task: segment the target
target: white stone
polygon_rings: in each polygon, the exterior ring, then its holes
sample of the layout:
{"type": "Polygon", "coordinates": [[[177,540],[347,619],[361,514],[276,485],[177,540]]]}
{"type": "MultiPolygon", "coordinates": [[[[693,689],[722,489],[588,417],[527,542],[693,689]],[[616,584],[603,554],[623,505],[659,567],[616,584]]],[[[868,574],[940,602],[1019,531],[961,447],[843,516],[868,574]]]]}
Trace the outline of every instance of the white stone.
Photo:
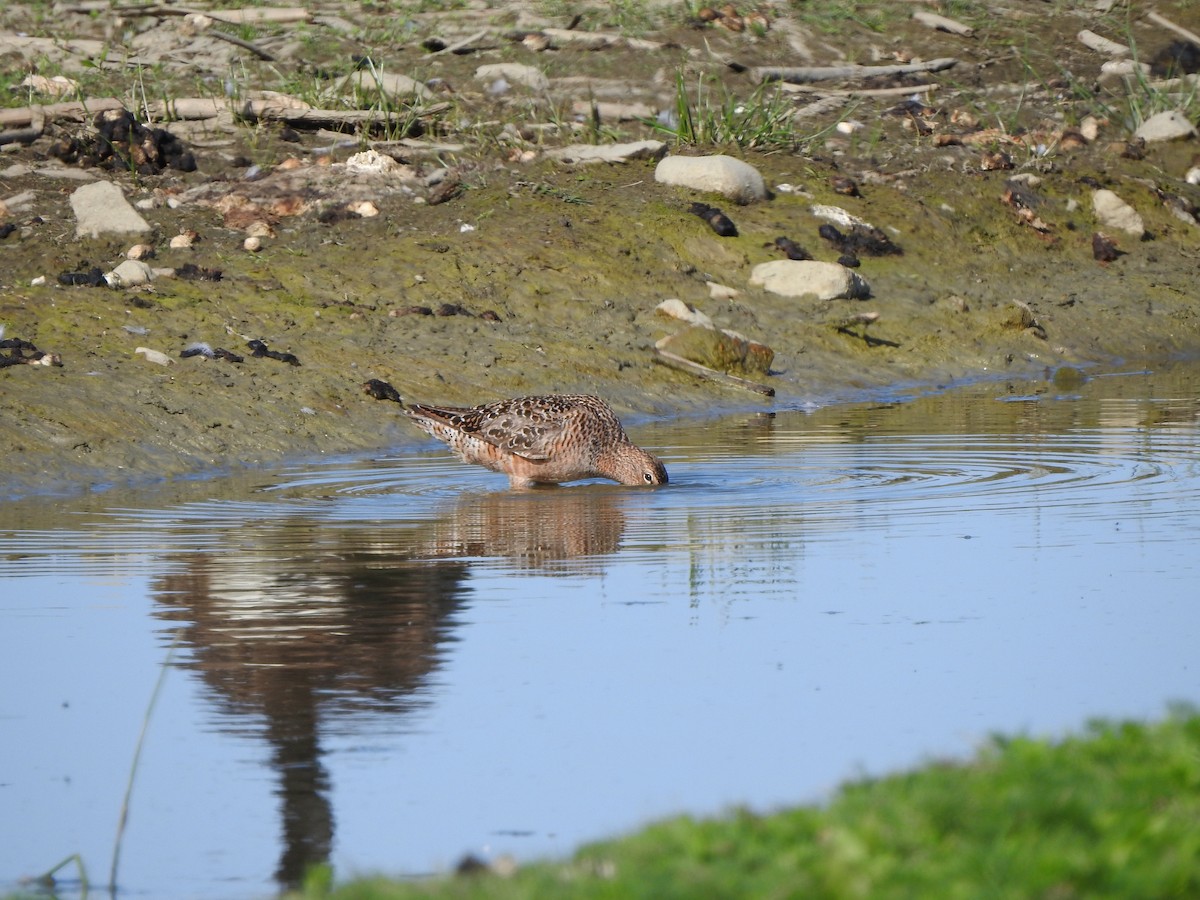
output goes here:
{"type": "Polygon", "coordinates": [[[740,296],[740,292],[736,289],[717,282],[710,281],[706,282],[709,291],[709,295],[711,299],[722,301],[728,301],[740,296]]]}
{"type": "Polygon", "coordinates": [[[1149,143],[1176,140],[1195,136],[1196,128],[1185,115],[1178,111],[1174,110],[1155,114],[1143,122],[1136,131],[1134,136],[1149,143]]]}
{"type": "Polygon", "coordinates": [[[431,96],[431,91],[422,83],[402,74],[379,71],[358,70],[346,78],[340,85],[342,92],[354,90],[370,94],[380,92],[390,97],[402,99],[416,98],[424,100],[431,96]]]}
{"type": "Polygon", "coordinates": [[[379,175],[397,172],[405,168],[392,157],[371,149],[351,155],[345,162],[345,168],[348,173],[369,175],[379,175]]]}
{"type": "Polygon", "coordinates": [[[1101,189],[1094,192],[1092,198],[1094,212],[1100,223],[1110,228],[1119,229],[1140,239],[1145,234],[1145,227],[1142,219],[1135,209],[1110,190],[1101,189]]]}
{"type": "Polygon", "coordinates": [[[132,234],[148,232],[152,228],[129,203],[120,187],[109,181],[96,181],[77,188],[70,196],[71,205],[76,218],[76,237],[98,237],[103,234],[132,234]]]}
{"type": "Polygon", "coordinates": [[[692,324],[712,329],[713,325],[711,318],[678,298],[671,298],[661,302],[656,308],[658,313],[692,324]]]}
{"type": "Polygon", "coordinates": [[[719,193],[740,204],[746,204],[766,199],[768,194],[763,178],[755,168],[741,160],[723,155],[697,157],[667,156],[656,167],[655,178],[659,183],[690,188],[701,191],[719,193]]]}
{"type": "Polygon", "coordinates": [[[547,90],[549,86],[549,79],[542,71],[532,66],[513,63],[499,63],[480,66],[476,69],[475,76],[476,80],[490,83],[501,80],[538,90],[547,90]]]}
{"type": "Polygon", "coordinates": [[[792,297],[814,296],[821,300],[844,299],[864,299],[870,295],[869,284],[856,273],[840,264],[810,260],[802,261],[785,259],[772,261],[756,265],[752,270],[749,281],[752,286],[760,286],[771,293],[792,297]]]}
{"type": "Polygon", "coordinates": [[[1102,76],[1117,77],[1123,78],[1137,76],[1150,76],[1150,68],[1148,64],[1129,59],[1109,60],[1101,64],[1100,70],[1102,76]]]}
{"type": "Polygon", "coordinates": [[[126,287],[145,284],[151,281],[154,277],[153,269],[141,260],[127,259],[105,276],[109,284],[114,287],[126,287]]]}
{"type": "Polygon", "coordinates": [[[825,219],[839,226],[850,228],[857,226],[867,228],[874,227],[868,222],[840,207],[821,204],[815,204],[810,207],[810,212],[816,217],[825,219]]]}

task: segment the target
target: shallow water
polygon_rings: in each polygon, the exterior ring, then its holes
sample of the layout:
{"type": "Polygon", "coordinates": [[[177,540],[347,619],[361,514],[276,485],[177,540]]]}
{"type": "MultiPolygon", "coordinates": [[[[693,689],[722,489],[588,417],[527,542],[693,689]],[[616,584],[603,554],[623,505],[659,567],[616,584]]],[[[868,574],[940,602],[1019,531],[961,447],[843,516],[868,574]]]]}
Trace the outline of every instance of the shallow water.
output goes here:
{"type": "MultiPolygon", "coordinates": [[[[26,500],[0,508],[0,825],[0,892],[78,852],[94,885],[107,883],[119,813],[141,727],[164,660],[171,660],[146,726],[117,878],[122,896],[266,897],[313,861],[331,859],[340,877],[367,871],[416,874],[450,868],[465,854],[546,857],[675,812],[716,813],[738,804],[762,810],[824,798],[843,779],[968,753],[993,731],[1060,735],[1094,717],[1159,717],[1173,701],[1200,702],[1200,369],[1183,368],[1097,377],[1066,394],[1050,384],[993,385],[921,398],[632,428],[636,440],[664,454],[673,481],[660,491],[592,484],[511,494],[500,476],[461,466],[428,443],[380,460],[339,461],[62,501],[26,500]]],[[[62,894],[79,890],[66,869],[62,894]]]]}

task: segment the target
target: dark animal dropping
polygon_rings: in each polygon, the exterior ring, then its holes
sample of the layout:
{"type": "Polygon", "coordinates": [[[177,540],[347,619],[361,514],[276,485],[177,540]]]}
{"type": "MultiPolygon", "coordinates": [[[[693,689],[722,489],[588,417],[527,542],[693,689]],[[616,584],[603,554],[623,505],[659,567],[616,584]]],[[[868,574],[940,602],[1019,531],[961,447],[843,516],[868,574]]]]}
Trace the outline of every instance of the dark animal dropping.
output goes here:
{"type": "Polygon", "coordinates": [[[715,233],[723,237],[733,237],[739,235],[736,226],[721,210],[703,203],[695,202],[690,206],[690,211],[706,221],[715,233]]]}

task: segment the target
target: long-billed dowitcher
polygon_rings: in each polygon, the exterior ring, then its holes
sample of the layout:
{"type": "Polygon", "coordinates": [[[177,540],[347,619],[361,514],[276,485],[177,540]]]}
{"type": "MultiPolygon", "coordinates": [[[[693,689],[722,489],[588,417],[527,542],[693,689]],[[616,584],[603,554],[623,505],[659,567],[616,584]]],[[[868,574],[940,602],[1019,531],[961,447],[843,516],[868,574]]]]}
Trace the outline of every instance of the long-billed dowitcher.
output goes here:
{"type": "Polygon", "coordinates": [[[521,397],[468,408],[406,404],[388,382],[370,380],[362,386],[371,397],[399,402],[407,416],[421,429],[448,445],[462,460],[508,475],[512,488],[527,488],[539,483],[558,483],[596,477],[605,478],[627,485],[658,485],[668,483],[667,471],[659,459],[630,442],[616,414],[600,397],[562,394],[521,397]]]}

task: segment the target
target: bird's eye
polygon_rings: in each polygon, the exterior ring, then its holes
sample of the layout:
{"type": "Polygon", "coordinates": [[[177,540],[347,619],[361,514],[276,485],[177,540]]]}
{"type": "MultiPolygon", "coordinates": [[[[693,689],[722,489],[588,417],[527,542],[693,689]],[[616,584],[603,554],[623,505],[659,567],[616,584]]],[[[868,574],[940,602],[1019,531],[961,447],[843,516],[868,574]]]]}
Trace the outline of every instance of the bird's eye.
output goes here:
{"type": "Polygon", "coordinates": [[[644,478],[645,482],[649,484],[653,484],[653,476],[651,472],[644,473],[644,478]]]}

